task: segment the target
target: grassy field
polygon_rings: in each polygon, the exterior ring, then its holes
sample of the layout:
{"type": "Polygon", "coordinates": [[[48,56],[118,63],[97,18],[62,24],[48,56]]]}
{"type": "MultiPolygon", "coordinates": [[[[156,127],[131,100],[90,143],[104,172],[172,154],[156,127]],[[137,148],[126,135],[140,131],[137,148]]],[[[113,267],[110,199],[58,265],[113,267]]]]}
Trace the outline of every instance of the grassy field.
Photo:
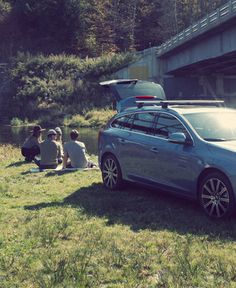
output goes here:
{"type": "Polygon", "coordinates": [[[236,219],[214,222],[205,217],[195,203],[171,197],[162,192],[154,191],[130,185],[121,191],[111,192],[104,189],[99,171],[79,171],[67,173],[54,172],[28,173],[35,164],[27,164],[23,162],[18,149],[11,146],[0,146],[0,232],[0,287],[44,287],[92,287],[111,288],[182,287],[236,287],[236,219]]]}

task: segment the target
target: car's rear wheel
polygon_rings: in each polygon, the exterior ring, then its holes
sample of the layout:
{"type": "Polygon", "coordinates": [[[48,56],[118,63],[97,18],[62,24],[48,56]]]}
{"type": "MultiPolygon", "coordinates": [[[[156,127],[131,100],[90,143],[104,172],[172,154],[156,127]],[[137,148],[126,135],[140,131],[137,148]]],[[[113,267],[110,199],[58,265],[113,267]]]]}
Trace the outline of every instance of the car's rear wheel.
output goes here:
{"type": "Polygon", "coordinates": [[[116,158],[111,154],[110,154],[106,156],[105,157],[102,162],[101,168],[102,172],[102,176],[103,182],[106,188],[113,190],[115,190],[121,187],[123,181],[122,180],[122,175],[121,171],[120,166],[116,158]]]}
{"type": "Polygon", "coordinates": [[[223,218],[232,214],[235,204],[234,197],[231,185],[229,181],[226,176],[221,173],[217,172],[212,172],[204,177],[200,184],[199,191],[199,201],[205,213],[209,216],[213,218],[223,218]]]}

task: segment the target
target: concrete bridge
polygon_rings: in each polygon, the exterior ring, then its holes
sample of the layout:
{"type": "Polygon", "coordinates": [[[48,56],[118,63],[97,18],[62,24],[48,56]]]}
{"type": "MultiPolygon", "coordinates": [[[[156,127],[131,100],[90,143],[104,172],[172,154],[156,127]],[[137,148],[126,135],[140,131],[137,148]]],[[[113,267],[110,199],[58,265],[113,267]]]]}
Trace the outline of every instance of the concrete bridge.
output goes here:
{"type": "Polygon", "coordinates": [[[236,106],[236,0],[232,0],[227,3],[192,25],[160,46],[150,48],[138,53],[141,59],[128,67],[118,72],[117,76],[123,78],[127,77],[145,79],[160,82],[164,87],[168,98],[202,98],[206,97],[223,98],[231,104],[236,106]]]}

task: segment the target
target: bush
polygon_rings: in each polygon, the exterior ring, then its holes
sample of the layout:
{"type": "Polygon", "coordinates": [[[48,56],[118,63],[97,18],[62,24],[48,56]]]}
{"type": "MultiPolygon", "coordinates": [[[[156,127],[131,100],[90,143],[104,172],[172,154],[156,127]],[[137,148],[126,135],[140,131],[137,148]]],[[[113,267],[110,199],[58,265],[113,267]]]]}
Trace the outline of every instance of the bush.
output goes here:
{"type": "Polygon", "coordinates": [[[72,128],[79,127],[90,127],[90,123],[81,115],[74,115],[71,117],[65,117],[63,122],[64,126],[67,126],[72,128]]]}
{"type": "Polygon", "coordinates": [[[28,123],[28,119],[27,118],[24,120],[19,119],[21,118],[13,117],[11,120],[10,125],[13,126],[19,126],[26,125],[30,124],[28,123]]]}
{"type": "Polygon", "coordinates": [[[10,99],[14,107],[12,116],[19,115],[24,118],[28,117],[33,120],[38,109],[50,110],[52,106],[57,106],[61,113],[67,113],[67,108],[76,107],[76,113],[81,113],[86,106],[91,109],[95,107],[103,107],[109,105],[111,100],[107,95],[99,84],[100,81],[110,77],[111,74],[125,66],[130,62],[134,60],[136,56],[130,54],[114,54],[91,59],[81,59],[74,56],[58,55],[56,56],[52,55],[47,57],[42,55],[32,56],[28,54],[20,54],[12,60],[9,73],[13,90],[10,99]]]}
{"type": "Polygon", "coordinates": [[[93,109],[93,110],[86,113],[85,118],[90,124],[91,127],[96,127],[104,125],[115,113],[115,111],[106,109],[99,110],[93,109]]]}
{"type": "Polygon", "coordinates": [[[84,116],[79,114],[71,116],[67,116],[64,118],[63,125],[66,126],[73,128],[74,127],[99,127],[105,124],[115,113],[115,111],[107,109],[103,109],[99,110],[93,109],[92,111],[86,112],[84,116]]]}

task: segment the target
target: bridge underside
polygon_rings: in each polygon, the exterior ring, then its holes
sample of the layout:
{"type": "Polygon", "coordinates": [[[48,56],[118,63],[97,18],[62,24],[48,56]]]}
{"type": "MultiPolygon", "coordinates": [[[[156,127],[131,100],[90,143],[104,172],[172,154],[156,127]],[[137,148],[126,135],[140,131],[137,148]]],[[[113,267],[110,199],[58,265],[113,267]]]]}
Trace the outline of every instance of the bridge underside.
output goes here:
{"type": "Polygon", "coordinates": [[[236,106],[236,19],[235,15],[231,20],[218,26],[213,29],[208,30],[200,36],[193,39],[161,55],[157,60],[160,68],[160,79],[161,79],[168,98],[202,98],[206,97],[221,98],[225,99],[230,105],[236,106]]]}
{"type": "Polygon", "coordinates": [[[228,37],[226,37],[225,32],[217,36],[213,36],[200,43],[195,43],[196,46],[188,47],[174,55],[170,55],[166,59],[162,59],[163,71],[163,77],[162,81],[168,98],[172,99],[181,98],[222,98],[230,105],[236,107],[236,27],[231,27],[229,32],[227,32],[228,37]]]}
{"type": "Polygon", "coordinates": [[[235,75],[236,73],[236,51],[235,51],[219,57],[218,57],[205,60],[183,67],[168,72],[167,75],[172,75],[177,77],[179,76],[200,75],[213,75],[217,73],[218,74],[231,75],[235,75]]]}
{"type": "Polygon", "coordinates": [[[179,99],[186,98],[184,99],[203,98],[223,99],[231,106],[236,107],[236,51],[222,56],[205,60],[171,71],[164,76],[163,81],[163,85],[168,99],[179,99]]]}

